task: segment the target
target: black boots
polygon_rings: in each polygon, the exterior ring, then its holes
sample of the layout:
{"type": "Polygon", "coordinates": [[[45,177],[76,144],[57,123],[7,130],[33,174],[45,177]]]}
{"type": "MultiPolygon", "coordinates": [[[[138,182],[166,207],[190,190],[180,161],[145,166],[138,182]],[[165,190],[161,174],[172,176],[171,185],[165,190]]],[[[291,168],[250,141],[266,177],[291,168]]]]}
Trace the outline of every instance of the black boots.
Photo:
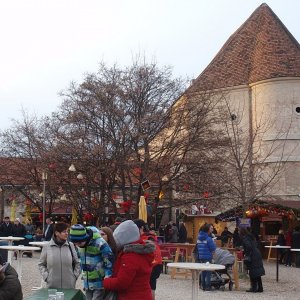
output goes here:
{"type": "Polygon", "coordinates": [[[256,277],[258,278],[250,278],[251,286],[251,288],[245,291],[247,292],[251,292],[255,293],[259,292],[263,292],[263,289],[261,277],[256,277]]]}
{"type": "Polygon", "coordinates": [[[257,277],[259,278],[256,278],[257,284],[258,285],[257,292],[263,292],[263,289],[261,277],[257,277]]]}

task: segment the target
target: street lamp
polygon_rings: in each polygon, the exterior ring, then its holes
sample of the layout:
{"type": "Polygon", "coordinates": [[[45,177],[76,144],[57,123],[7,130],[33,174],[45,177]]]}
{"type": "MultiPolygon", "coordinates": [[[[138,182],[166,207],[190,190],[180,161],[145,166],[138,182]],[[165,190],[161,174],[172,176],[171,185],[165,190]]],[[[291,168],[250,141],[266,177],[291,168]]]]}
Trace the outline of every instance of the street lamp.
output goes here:
{"type": "MultiPolygon", "coordinates": [[[[172,218],[172,210],[171,203],[172,205],[171,200],[171,196],[169,192],[168,191],[167,197],[168,197],[169,213],[169,222],[172,218]]],[[[164,175],[161,179],[164,185],[167,185],[167,190],[169,187],[168,188],[169,183],[169,177],[166,175],[164,175]]]]}
{"type": "Polygon", "coordinates": [[[0,215],[0,219],[2,222],[4,215],[4,191],[2,187],[0,185],[0,191],[1,197],[0,202],[1,200],[0,205],[0,212],[1,210],[0,215]]]}
{"type": "Polygon", "coordinates": [[[75,164],[71,164],[68,170],[71,172],[76,172],[76,169],[74,165],[75,164]]]}
{"type": "Polygon", "coordinates": [[[46,193],[46,184],[47,176],[48,176],[46,172],[42,172],[43,188],[43,196],[42,211],[43,217],[42,215],[43,223],[43,234],[45,231],[45,203],[46,197],[45,199],[46,193]]]}

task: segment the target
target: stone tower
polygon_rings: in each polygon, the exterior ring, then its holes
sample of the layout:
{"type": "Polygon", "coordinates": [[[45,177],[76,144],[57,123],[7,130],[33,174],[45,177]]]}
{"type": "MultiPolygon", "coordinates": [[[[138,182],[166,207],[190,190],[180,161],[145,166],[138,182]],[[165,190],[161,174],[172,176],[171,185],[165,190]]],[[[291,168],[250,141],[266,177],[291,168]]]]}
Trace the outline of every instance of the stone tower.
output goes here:
{"type": "Polygon", "coordinates": [[[268,194],[278,201],[289,206],[300,208],[300,157],[300,47],[297,41],[267,4],[262,4],[252,14],[231,36],[206,68],[194,81],[187,91],[189,93],[197,93],[207,90],[225,90],[238,118],[242,107],[243,113],[243,125],[251,133],[251,129],[262,119],[273,124],[262,135],[257,136],[265,152],[272,145],[277,145],[277,150],[273,152],[266,161],[271,167],[280,161],[284,161],[284,166],[278,177],[278,183],[272,187],[268,194]]]}

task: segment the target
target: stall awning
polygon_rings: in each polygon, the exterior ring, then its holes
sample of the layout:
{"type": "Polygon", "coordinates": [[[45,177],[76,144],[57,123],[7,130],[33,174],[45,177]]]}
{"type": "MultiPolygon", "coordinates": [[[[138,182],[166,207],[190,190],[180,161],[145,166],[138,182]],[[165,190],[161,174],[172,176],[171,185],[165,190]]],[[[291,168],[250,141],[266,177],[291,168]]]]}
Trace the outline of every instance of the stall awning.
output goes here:
{"type": "MultiPolygon", "coordinates": [[[[252,216],[248,217],[252,217],[261,216],[259,217],[265,216],[269,214],[275,214],[282,217],[287,216],[295,215],[300,213],[300,206],[298,201],[285,200],[275,199],[266,199],[262,200],[256,200],[250,203],[249,204],[247,210],[250,210],[250,215],[252,211],[252,216]]],[[[235,207],[223,212],[216,216],[216,220],[223,221],[234,221],[238,218],[242,218],[244,213],[242,205],[235,207]]]]}

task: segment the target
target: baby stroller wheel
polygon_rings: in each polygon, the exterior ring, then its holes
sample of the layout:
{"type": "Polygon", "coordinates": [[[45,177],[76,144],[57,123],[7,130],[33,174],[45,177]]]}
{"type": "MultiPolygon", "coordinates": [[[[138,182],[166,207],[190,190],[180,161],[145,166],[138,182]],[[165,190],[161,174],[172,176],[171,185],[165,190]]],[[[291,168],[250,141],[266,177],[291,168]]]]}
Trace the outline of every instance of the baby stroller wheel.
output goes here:
{"type": "Polygon", "coordinates": [[[229,290],[232,291],[233,287],[233,282],[231,280],[229,283],[229,290]]]}

